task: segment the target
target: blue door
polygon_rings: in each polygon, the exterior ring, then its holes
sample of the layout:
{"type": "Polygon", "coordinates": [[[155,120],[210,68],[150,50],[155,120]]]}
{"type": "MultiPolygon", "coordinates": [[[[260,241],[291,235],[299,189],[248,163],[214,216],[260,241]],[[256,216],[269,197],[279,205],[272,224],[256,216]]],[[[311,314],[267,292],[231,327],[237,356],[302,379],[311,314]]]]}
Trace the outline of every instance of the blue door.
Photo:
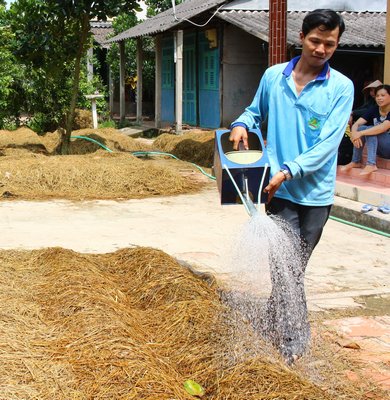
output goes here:
{"type": "Polygon", "coordinates": [[[183,68],[183,122],[192,125],[197,125],[197,114],[196,79],[196,37],[195,33],[187,33],[184,35],[183,68]]]}
{"type": "Polygon", "coordinates": [[[209,40],[206,37],[205,32],[200,32],[199,35],[199,122],[201,127],[214,128],[220,127],[220,100],[219,85],[220,65],[219,60],[220,54],[218,45],[214,47],[210,48],[209,40]]]}
{"type": "Polygon", "coordinates": [[[173,123],[175,120],[175,105],[175,95],[174,88],[175,84],[174,67],[174,47],[173,37],[166,37],[162,39],[162,81],[161,104],[161,120],[167,122],[173,123]]]}

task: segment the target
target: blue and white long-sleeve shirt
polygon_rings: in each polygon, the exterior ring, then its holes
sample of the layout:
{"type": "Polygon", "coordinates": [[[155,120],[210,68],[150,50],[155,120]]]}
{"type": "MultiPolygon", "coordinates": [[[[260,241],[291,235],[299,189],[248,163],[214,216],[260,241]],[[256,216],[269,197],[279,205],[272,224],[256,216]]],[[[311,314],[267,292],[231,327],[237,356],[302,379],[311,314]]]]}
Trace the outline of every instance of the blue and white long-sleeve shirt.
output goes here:
{"type": "Polygon", "coordinates": [[[267,69],[262,78],[258,89],[251,105],[246,108],[244,112],[231,126],[243,125],[250,129],[258,127],[268,114],[267,144],[266,148],[270,161],[271,175],[276,174],[284,164],[290,169],[293,179],[283,183],[274,196],[304,205],[313,206],[329,205],[333,203],[337,161],[337,150],[346,128],[352,108],[354,96],[354,88],[351,80],[332,68],[326,63],[322,71],[315,80],[308,83],[298,96],[292,75],[292,71],[299,59],[299,55],[288,63],[278,64],[267,69]]]}

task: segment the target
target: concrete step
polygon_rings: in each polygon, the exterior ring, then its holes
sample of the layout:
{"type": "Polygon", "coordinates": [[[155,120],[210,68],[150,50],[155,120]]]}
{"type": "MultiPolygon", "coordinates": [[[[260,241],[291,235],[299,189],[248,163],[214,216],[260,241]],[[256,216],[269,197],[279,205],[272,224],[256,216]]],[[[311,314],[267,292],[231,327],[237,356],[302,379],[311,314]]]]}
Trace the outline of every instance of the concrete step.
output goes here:
{"type": "MultiPolygon", "coordinates": [[[[374,206],[380,206],[385,204],[390,205],[390,186],[385,185],[379,181],[369,179],[371,178],[355,176],[338,172],[336,182],[335,195],[341,197],[365,204],[371,204],[374,206]]],[[[390,178],[390,175],[385,174],[386,178],[390,178]]]]}
{"type": "MultiPolygon", "coordinates": [[[[390,161],[389,159],[385,159],[378,156],[377,155],[376,163],[377,167],[383,169],[390,170],[390,161]]],[[[367,158],[366,154],[363,154],[363,162],[365,165],[367,158]]]]}
{"type": "Polygon", "coordinates": [[[333,207],[332,206],[331,216],[348,222],[348,223],[369,228],[384,234],[390,235],[390,214],[385,214],[381,212],[375,206],[372,211],[366,212],[362,212],[362,206],[367,203],[360,202],[337,196],[336,195],[333,207]]]}
{"type": "Polygon", "coordinates": [[[360,174],[363,169],[361,168],[353,168],[348,171],[343,171],[342,166],[338,166],[337,176],[344,177],[342,176],[349,177],[355,179],[358,185],[363,185],[368,182],[374,183],[386,187],[390,187],[390,169],[385,169],[378,167],[378,170],[368,175],[362,176],[360,174]]]}

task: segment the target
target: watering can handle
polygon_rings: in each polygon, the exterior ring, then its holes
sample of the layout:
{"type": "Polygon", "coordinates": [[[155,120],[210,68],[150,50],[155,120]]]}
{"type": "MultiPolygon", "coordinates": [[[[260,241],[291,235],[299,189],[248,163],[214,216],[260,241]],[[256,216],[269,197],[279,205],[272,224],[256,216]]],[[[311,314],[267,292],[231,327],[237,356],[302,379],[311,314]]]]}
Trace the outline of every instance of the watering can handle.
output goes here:
{"type": "Polygon", "coordinates": [[[238,145],[238,150],[240,151],[244,151],[246,150],[244,144],[243,140],[241,140],[238,145]]]}

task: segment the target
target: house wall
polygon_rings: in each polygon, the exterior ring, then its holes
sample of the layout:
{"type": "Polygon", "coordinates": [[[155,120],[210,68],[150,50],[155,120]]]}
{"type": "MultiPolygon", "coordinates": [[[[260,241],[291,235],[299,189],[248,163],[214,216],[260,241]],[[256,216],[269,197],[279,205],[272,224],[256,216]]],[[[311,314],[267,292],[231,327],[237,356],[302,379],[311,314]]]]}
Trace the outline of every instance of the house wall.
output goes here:
{"type": "Polygon", "coordinates": [[[267,66],[267,55],[266,46],[262,41],[231,25],[224,26],[224,33],[222,59],[222,102],[222,119],[221,123],[223,127],[228,127],[244,110],[251,102],[255,94],[261,77],[267,66]]]}

